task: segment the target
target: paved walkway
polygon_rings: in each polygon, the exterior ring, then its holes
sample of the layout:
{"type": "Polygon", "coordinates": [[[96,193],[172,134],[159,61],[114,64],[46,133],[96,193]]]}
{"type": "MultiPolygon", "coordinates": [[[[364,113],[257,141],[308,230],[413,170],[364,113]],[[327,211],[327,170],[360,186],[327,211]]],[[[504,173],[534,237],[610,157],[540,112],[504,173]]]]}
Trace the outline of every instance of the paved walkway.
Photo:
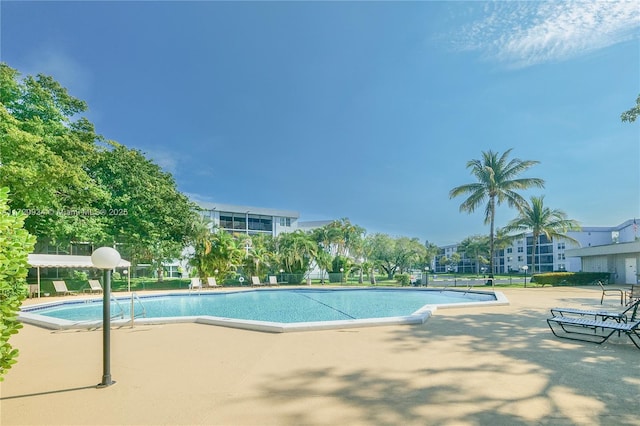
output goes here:
{"type": "MultiPolygon", "coordinates": [[[[463,425],[640,425],[640,352],[625,338],[601,345],[555,339],[544,321],[551,306],[599,307],[600,289],[563,287],[502,290],[512,303],[508,306],[440,310],[422,326],[394,326],[279,334],[271,334],[195,324],[176,324],[114,329],[112,333],[112,375],[117,384],[105,389],[94,389],[102,375],[102,331],[51,331],[27,325],[11,340],[21,351],[19,360],[0,386],[0,425],[13,425],[463,425]]],[[[620,306],[611,298],[605,304],[616,311],[620,306]]]]}

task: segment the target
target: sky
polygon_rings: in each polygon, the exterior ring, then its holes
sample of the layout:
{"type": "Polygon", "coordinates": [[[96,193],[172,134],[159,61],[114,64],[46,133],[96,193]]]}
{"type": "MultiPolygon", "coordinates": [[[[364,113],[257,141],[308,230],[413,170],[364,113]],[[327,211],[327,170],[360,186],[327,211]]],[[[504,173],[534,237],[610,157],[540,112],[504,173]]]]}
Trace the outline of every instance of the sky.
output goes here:
{"type": "MultiPolygon", "coordinates": [[[[488,234],[483,208],[471,214],[458,210],[465,197],[449,198],[450,189],[476,181],[465,165],[490,150],[501,153],[512,148],[510,158],[540,161],[521,176],[544,178],[546,188],[524,191],[523,197],[544,196],[545,206],[561,210],[584,226],[614,226],[640,215],[640,123],[621,123],[620,114],[633,106],[640,91],[640,3],[636,1],[596,2],[434,2],[172,1],[0,1],[0,59],[24,75],[49,74],[90,107],[85,115],[104,137],[142,151],[174,176],[179,190],[196,200],[298,211],[302,220],[347,219],[373,233],[412,237],[440,245],[454,244],[471,235],[488,234]]],[[[496,226],[503,226],[517,214],[504,204],[497,209],[496,226]]]]}

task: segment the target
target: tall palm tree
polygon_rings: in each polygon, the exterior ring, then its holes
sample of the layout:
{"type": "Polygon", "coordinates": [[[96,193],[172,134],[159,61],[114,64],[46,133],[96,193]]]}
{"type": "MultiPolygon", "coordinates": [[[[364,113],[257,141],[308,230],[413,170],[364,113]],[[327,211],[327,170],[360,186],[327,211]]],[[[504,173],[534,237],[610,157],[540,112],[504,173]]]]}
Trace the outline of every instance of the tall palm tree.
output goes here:
{"type": "Polygon", "coordinates": [[[490,150],[482,153],[482,158],[468,161],[466,166],[476,178],[478,182],[462,185],[454,188],[449,192],[450,199],[465,194],[470,195],[460,206],[459,210],[471,213],[486,202],[484,223],[490,225],[489,241],[490,245],[490,278],[494,272],[494,246],[495,214],[497,206],[505,202],[511,207],[516,207],[519,211],[527,202],[517,191],[527,189],[531,187],[544,187],[544,180],[537,178],[517,178],[520,174],[539,162],[533,160],[507,159],[513,149],[509,149],[501,155],[490,150]]]}
{"type": "Polygon", "coordinates": [[[524,232],[531,231],[533,235],[531,260],[532,274],[536,272],[535,257],[537,244],[539,236],[544,234],[550,241],[555,237],[560,237],[573,242],[579,242],[573,238],[566,235],[567,231],[579,231],[580,227],[577,221],[568,219],[566,213],[558,209],[554,209],[544,206],[544,196],[537,197],[533,196],[530,204],[526,204],[522,209],[518,217],[510,222],[504,229],[509,232],[517,231],[524,232]]]}

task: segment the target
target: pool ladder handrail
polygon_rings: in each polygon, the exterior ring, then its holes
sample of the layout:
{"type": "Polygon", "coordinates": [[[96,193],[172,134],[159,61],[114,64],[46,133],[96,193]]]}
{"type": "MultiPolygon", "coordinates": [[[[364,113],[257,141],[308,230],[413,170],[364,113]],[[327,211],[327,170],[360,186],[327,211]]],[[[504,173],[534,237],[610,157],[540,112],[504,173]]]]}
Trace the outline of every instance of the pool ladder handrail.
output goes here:
{"type": "Polygon", "coordinates": [[[135,317],[137,316],[135,313],[135,308],[134,304],[136,300],[142,309],[141,316],[146,318],[146,309],[141,299],[137,294],[138,293],[133,292],[132,294],[131,292],[131,312],[130,310],[131,326],[133,327],[135,317]]]}
{"type": "Polygon", "coordinates": [[[124,319],[125,312],[118,300],[117,298],[116,298],[112,295],[110,295],[110,300],[115,303],[119,310],[119,314],[115,314],[111,316],[111,319],[113,319],[119,316],[121,318],[119,319],[124,319]]]}

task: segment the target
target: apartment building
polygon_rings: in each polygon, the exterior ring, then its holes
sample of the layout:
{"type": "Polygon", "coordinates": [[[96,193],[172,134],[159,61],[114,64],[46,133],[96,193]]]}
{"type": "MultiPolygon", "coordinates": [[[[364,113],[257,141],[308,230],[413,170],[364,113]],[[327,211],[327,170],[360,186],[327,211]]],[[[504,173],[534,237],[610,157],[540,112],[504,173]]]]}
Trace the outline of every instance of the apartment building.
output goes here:
{"type": "MultiPolygon", "coordinates": [[[[535,255],[532,261],[533,235],[529,233],[513,240],[511,245],[498,251],[494,260],[495,273],[504,274],[522,272],[523,266],[527,266],[529,271],[534,270],[538,272],[565,271],[574,272],[582,271],[589,272],[612,272],[614,281],[621,283],[635,283],[634,275],[637,275],[637,265],[640,261],[640,243],[638,239],[637,225],[633,219],[611,227],[584,227],[579,231],[571,231],[566,234],[577,242],[564,238],[557,238],[551,241],[544,235],[539,235],[535,255]]],[[[436,272],[447,272],[447,268],[462,273],[471,273],[476,272],[475,260],[468,257],[466,253],[460,252],[461,261],[456,265],[447,264],[440,261],[444,258],[450,259],[452,253],[458,252],[458,245],[440,246],[440,254],[436,257],[435,266],[436,272]]]]}

